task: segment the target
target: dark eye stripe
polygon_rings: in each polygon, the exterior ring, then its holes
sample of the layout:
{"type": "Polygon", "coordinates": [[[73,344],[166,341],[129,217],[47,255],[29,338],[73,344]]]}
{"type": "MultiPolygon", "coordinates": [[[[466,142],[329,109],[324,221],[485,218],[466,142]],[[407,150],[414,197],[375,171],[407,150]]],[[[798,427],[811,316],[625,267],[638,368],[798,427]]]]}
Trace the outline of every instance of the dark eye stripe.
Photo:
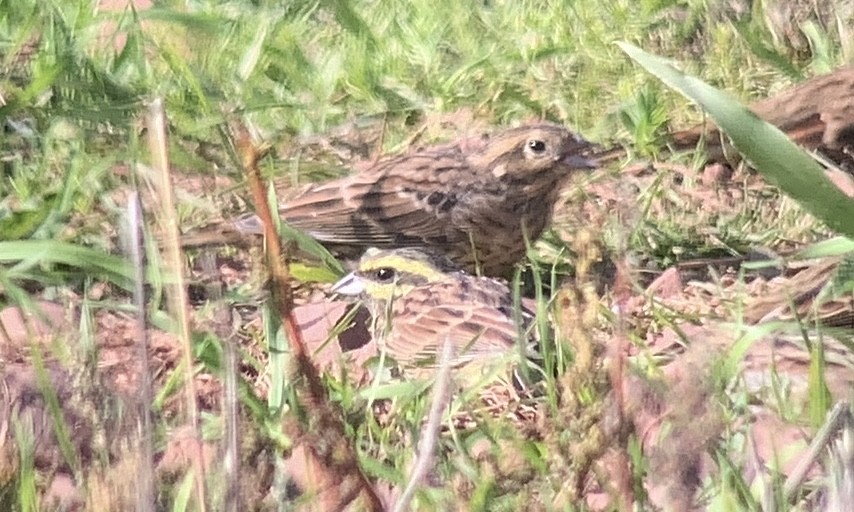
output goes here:
{"type": "Polygon", "coordinates": [[[390,284],[395,283],[399,285],[409,285],[418,286],[428,282],[427,278],[418,274],[399,270],[392,267],[380,267],[357,271],[356,274],[360,277],[373,282],[381,284],[390,284]]]}

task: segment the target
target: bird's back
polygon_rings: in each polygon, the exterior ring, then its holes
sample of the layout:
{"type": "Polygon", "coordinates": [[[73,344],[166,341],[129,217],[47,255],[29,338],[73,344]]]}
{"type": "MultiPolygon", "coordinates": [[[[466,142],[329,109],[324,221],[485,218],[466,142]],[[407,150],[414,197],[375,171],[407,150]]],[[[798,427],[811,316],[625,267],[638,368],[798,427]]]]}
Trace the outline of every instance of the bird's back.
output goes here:
{"type": "Polygon", "coordinates": [[[446,339],[450,340],[454,349],[454,364],[458,365],[469,361],[511,355],[520,337],[526,337],[531,315],[525,312],[519,316],[520,324],[516,323],[510,290],[503,282],[489,278],[476,277],[463,273],[453,273],[446,279],[417,287],[394,301],[391,319],[392,323],[386,339],[387,348],[401,364],[434,363],[446,339]]]}

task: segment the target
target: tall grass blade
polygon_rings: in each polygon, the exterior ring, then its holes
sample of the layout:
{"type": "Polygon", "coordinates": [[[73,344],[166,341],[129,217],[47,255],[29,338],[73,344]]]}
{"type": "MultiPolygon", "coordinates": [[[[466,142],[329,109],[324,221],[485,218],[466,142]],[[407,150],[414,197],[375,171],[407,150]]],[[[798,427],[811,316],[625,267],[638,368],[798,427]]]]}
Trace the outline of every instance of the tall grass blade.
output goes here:
{"type": "Polygon", "coordinates": [[[678,70],[671,61],[645,52],[639,48],[628,43],[620,42],[619,47],[650,73],[706,110],[715,122],[732,140],[736,148],[771,182],[797,201],[807,210],[834,230],[849,237],[854,237],[854,199],[848,197],[826,177],[822,168],[809,155],[796,145],[779,129],[761,119],[730,95],[678,70]]]}

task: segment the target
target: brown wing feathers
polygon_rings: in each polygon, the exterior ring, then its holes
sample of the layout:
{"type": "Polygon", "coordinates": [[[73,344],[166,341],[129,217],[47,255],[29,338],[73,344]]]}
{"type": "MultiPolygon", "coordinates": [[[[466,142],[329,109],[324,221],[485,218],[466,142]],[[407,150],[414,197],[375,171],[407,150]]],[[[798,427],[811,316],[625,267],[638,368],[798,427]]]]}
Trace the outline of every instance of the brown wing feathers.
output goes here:
{"type": "Polygon", "coordinates": [[[508,290],[496,282],[494,287],[483,290],[465,290],[473,286],[492,282],[485,280],[481,283],[468,282],[479,278],[462,275],[462,279],[435,283],[415,289],[395,302],[391,333],[386,342],[390,352],[394,353],[401,363],[411,363],[421,359],[434,360],[440,345],[449,337],[454,347],[456,357],[461,360],[467,360],[478,356],[507,354],[512,350],[518,337],[518,331],[512,318],[507,315],[504,306],[507,301],[508,290]],[[430,304],[438,297],[446,298],[447,304],[430,304]]]}
{"type": "Polygon", "coordinates": [[[449,206],[454,204],[453,194],[420,192],[426,187],[432,187],[431,181],[444,175],[431,175],[425,172],[418,176],[408,176],[399,172],[391,172],[394,165],[412,165],[420,160],[396,158],[380,167],[381,172],[374,172],[369,175],[359,174],[309,189],[279,209],[284,221],[322,241],[363,246],[412,246],[422,244],[429,238],[433,243],[445,235],[446,224],[441,222],[441,217],[448,214],[449,206]],[[409,178],[418,178],[416,182],[409,178]]]}

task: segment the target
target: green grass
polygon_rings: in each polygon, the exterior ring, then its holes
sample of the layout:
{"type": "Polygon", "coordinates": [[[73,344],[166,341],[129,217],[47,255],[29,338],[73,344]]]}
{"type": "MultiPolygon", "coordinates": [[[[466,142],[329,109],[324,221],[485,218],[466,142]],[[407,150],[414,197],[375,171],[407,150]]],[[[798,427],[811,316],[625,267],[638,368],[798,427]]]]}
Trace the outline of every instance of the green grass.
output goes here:
{"type": "MultiPolygon", "coordinates": [[[[127,196],[134,186],[142,190],[147,214],[156,210],[146,187],[157,155],[148,147],[147,104],[163,97],[168,123],[168,150],[178,194],[177,212],[166,212],[186,227],[246,206],[239,159],[227,122],[238,118],[272,149],[260,165],[267,176],[292,185],[341,175],[359,152],[350,125],[365,136],[365,157],[403,149],[418,134],[420,143],[456,136],[473,126],[495,126],[542,118],[568,125],[599,144],[627,146],[626,165],[643,161],[669,163],[650,181],[637,181],[636,205],[624,205],[590,226],[571,208],[585,200],[585,189],[577,189],[554,231],[532,249],[532,259],[551,282],[535,282],[542,332],[556,323],[561,326],[548,350],[544,424],[536,437],[522,435],[510,420],[472,411],[483,404],[461,395],[444,409],[435,465],[436,486],[421,485],[412,509],[533,510],[584,510],[588,505],[566,487],[605,449],[596,421],[607,415],[608,377],[599,363],[614,356],[606,349],[580,370],[576,357],[601,336],[638,345],[665,327],[705,318],[650,301],[648,317],[624,318],[603,310],[587,289],[582,271],[570,306],[554,295],[567,267],[579,267],[592,247],[652,270],[699,257],[742,254],[757,246],[798,247],[851,232],[850,202],[819,186],[815,164],[794,148],[781,152],[777,133],[753,147],[739,140],[741,119],[733,100],[647,56],[640,57],[620,41],[677,62],[681,71],[747,102],[850,61],[849,27],[832,17],[802,19],[800,39],[787,34],[764,1],[741,10],[698,0],[535,2],[394,0],[333,2],[159,1],[150,9],[98,11],[90,0],[44,2],[0,0],[0,167],[0,303],[35,311],[34,297],[83,304],[83,319],[74,333],[84,350],[61,361],[96,375],[98,312],[132,313],[133,270],[122,250],[127,196]],[[700,189],[697,154],[667,155],[668,134],[705,118],[665,82],[704,106],[760,171],[791,198],[774,189],[746,190],[743,196],[716,208],[689,193],[700,189]],[[228,177],[235,186],[226,187],[188,186],[194,178],[228,177]],[[470,411],[476,427],[462,428],[451,411],[470,411]],[[305,141],[322,135],[329,144],[320,150],[305,141]]],[[[195,367],[157,367],[152,442],[159,453],[185,419],[179,391],[190,375],[221,379],[226,343],[237,349],[242,372],[238,386],[243,499],[266,509],[289,506],[284,496],[256,489],[263,478],[282,483],[275,462],[295,439],[280,422],[302,420],[274,318],[255,331],[224,334],[213,321],[195,326],[189,341],[195,367]]],[[[744,478],[745,428],[754,398],[741,387],[737,367],[755,339],[753,331],[742,332],[737,304],[727,309],[732,345],[703,379],[710,430],[680,438],[687,450],[702,440],[720,470],[699,488],[710,509],[762,509],[761,498],[744,478]]],[[[324,383],[346,420],[346,434],[358,451],[363,471],[382,485],[405,487],[431,401],[430,386],[384,385],[389,413],[379,413],[366,390],[329,375],[324,383]]],[[[140,437],[121,425],[131,411],[107,419],[81,405],[105,438],[81,459],[54,393],[44,391],[65,465],[81,485],[88,510],[108,504],[94,482],[114,464],[118,445],[134,446],[140,437]]],[[[11,477],[0,471],[0,503],[21,511],[49,509],[25,417],[8,427],[19,465],[11,477]]],[[[229,469],[216,460],[200,492],[188,466],[178,475],[156,477],[157,506],[175,510],[224,509],[229,469]]],[[[786,420],[820,426],[827,410],[822,354],[812,351],[808,408],[787,410],[787,382],[777,379],[769,394],[786,420]]],[[[152,251],[147,257],[150,324],[177,333],[175,310],[163,305],[173,274],[152,251]]],[[[619,439],[633,460],[629,477],[637,507],[648,507],[651,498],[641,489],[644,475],[675,479],[629,437],[619,439]]],[[[218,442],[227,437],[220,400],[206,397],[199,420],[207,437],[218,442]]],[[[632,369],[647,382],[638,392],[658,394],[664,363],[638,358],[632,369]]],[[[257,302],[258,290],[229,289],[225,306],[257,302]]],[[[327,270],[301,269],[304,281],[327,280],[341,270],[326,258],[327,270]]],[[[115,490],[113,498],[132,496],[128,482],[113,476],[97,483],[115,490]]],[[[807,342],[823,336],[808,319],[793,323],[807,342]]],[[[839,274],[836,296],[851,295],[851,275],[839,274]]],[[[677,431],[690,415],[678,409],[665,418],[677,431]]],[[[710,297],[730,305],[722,287],[709,278],[710,297]]],[[[781,475],[765,475],[770,490],[782,496],[781,475]]],[[[322,259],[328,257],[304,238],[299,245],[322,259]]],[[[98,401],[81,384],[79,402],[98,401]]],[[[30,349],[14,355],[39,364],[30,349]]],[[[614,179],[616,164],[600,179],[614,179]]],[[[791,506],[808,510],[809,500],[791,506]]],[[[634,280],[628,291],[641,295],[634,280]]],[[[851,254],[847,245],[833,254],[851,254]]]]}

